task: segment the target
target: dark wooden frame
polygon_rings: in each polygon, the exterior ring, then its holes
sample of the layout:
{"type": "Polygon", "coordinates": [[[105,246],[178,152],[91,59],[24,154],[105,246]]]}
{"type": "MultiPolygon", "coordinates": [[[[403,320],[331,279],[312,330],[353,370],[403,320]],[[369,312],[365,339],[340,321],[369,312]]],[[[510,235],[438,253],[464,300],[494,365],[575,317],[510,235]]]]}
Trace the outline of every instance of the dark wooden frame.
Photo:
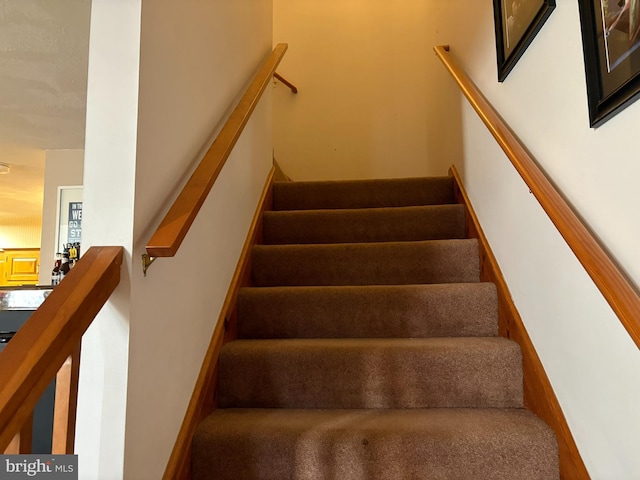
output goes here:
{"type": "MultiPolygon", "coordinates": [[[[507,21],[504,15],[504,6],[507,1],[511,2],[513,0],[493,0],[497,59],[498,71],[498,81],[503,82],[507,76],[524,53],[551,14],[556,5],[554,0],[543,0],[540,8],[528,18],[523,19],[525,23],[524,31],[519,39],[516,39],[513,47],[509,48],[505,34],[507,21]]],[[[536,3],[540,0],[523,0],[524,4],[531,3],[536,3]]]]}
{"type": "MultiPolygon", "coordinates": [[[[618,28],[610,29],[610,35],[605,35],[605,22],[610,26],[616,16],[610,16],[604,21],[603,0],[579,0],[588,101],[590,127],[598,127],[628,106],[640,96],[640,25],[636,24],[634,32],[630,33],[632,25],[631,21],[626,21],[627,33],[618,29],[625,25],[624,20],[618,23],[618,28]]],[[[632,14],[631,7],[635,14],[636,22],[640,22],[640,0],[621,0],[630,5],[629,18],[632,14]]]]}

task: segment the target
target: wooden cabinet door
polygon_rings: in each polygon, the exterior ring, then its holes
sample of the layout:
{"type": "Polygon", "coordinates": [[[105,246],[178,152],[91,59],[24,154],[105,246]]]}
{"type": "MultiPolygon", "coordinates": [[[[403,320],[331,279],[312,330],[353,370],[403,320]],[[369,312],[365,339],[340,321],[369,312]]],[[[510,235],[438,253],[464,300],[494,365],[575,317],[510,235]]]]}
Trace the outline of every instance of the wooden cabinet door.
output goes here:
{"type": "Polygon", "coordinates": [[[0,285],[24,285],[37,284],[39,271],[40,253],[39,249],[5,249],[3,267],[4,272],[0,281],[0,285]]]}

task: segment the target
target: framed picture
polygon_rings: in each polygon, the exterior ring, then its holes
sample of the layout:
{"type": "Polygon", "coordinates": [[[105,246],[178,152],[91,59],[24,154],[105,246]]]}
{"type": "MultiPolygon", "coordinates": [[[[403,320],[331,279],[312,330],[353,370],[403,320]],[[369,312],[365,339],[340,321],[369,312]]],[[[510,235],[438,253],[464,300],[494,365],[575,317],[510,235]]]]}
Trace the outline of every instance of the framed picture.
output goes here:
{"type": "Polygon", "coordinates": [[[498,70],[498,80],[502,82],[513,68],[542,27],[555,7],[555,0],[493,0],[498,70]]]}
{"type": "Polygon", "coordinates": [[[79,246],[82,241],[82,210],[83,186],[63,186],[58,188],[58,196],[56,218],[56,253],[64,253],[71,245],[76,244],[79,246]]]}
{"type": "Polygon", "coordinates": [[[579,0],[587,89],[590,124],[592,128],[599,126],[637,99],[640,91],[640,0],[579,0]]]}

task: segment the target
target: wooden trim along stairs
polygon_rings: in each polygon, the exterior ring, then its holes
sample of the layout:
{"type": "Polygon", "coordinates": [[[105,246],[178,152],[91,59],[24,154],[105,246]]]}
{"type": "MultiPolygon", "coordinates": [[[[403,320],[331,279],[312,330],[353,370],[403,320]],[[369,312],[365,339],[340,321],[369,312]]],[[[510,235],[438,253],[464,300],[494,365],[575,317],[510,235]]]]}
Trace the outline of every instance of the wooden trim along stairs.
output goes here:
{"type": "MultiPolygon", "coordinates": [[[[468,198],[456,169],[452,166],[450,173],[454,180],[454,189],[457,203],[463,204],[466,210],[467,238],[477,238],[480,246],[481,280],[493,282],[497,286],[499,302],[499,335],[516,340],[523,352],[525,405],[551,426],[556,433],[560,454],[560,475],[563,480],[588,479],[589,477],[551,386],[510,295],[497,263],[468,198]]],[[[236,306],[238,293],[241,287],[250,285],[251,257],[251,246],[261,243],[263,213],[272,209],[272,191],[275,169],[272,169],[265,186],[216,327],[181,428],[163,478],[168,479],[191,479],[190,464],[192,438],[199,423],[216,408],[216,397],[218,358],[223,344],[237,337],[236,306]]]]}
{"type": "Polygon", "coordinates": [[[268,176],[249,230],[235,271],[198,377],[185,416],[163,476],[163,480],[185,480],[190,478],[191,441],[197,426],[208,414],[216,408],[217,368],[220,351],[223,344],[237,337],[237,316],[236,309],[238,293],[241,288],[250,284],[251,259],[250,253],[253,245],[261,243],[262,227],[262,220],[264,212],[271,209],[272,201],[272,188],[276,169],[274,165],[268,176]]]}
{"type": "Polygon", "coordinates": [[[480,280],[496,284],[498,295],[499,332],[501,336],[512,339],[520,345],[523,357],[523,365],[525,406],[550,425],[556,433],[560,456],[560,470],[561,480],[581,480],[590,478],[549,380],[518,312],[496,259],[484,234],[456,168],[452,165],[450,172],[454,179],[454,190],[457,202],[464,205],[466,212],[467,238],[477,238],[479,242],[480,268],[480,280]]]}

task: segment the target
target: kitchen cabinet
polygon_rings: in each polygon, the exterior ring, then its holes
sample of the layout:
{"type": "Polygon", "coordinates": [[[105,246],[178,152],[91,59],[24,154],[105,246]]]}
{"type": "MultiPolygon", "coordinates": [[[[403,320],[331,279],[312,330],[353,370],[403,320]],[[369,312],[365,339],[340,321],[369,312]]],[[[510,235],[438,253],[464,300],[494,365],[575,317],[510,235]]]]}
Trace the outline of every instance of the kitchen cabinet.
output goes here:
{"type": "Polygon", "coordinates": [[[40,249],[4,249],[4,251],[0,251],[0,286],[30,285],[34,285],[38,284],[38,278],[40,263],[40,249]]]}

